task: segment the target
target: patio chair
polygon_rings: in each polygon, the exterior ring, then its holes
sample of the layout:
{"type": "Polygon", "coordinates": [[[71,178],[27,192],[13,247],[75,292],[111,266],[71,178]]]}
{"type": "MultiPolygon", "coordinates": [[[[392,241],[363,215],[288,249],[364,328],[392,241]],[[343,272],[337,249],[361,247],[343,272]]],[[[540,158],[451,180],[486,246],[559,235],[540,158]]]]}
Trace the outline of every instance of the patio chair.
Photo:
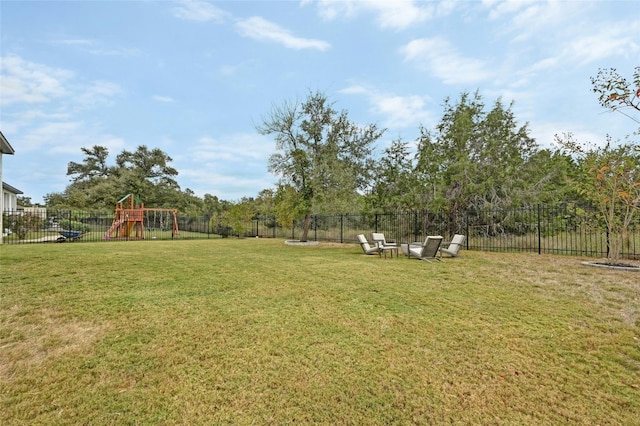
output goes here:
{"type": "Polygon", "coordinates": [[[443,238],[442,236],[427,236],[423,244],[417,245],[409,245],[408,250],[408,257],[411,258],[412,256],[416,257],[421,260],[429,261],[434,260],[442,260],[436,257],[439,251],[439,248],[442,242],[443,238]]]}
{"type": "Polygon", "coordinates": [[[458,257],[458,253],[460,249],[461,249],[463,245],[465,240],[465,235],[455,234],[451,241],[452,242],[443,242],[440,248],[440,255],[446,254],[452,257],[458,257]]]}
{"type": "Polygon", "coordinates": [[[365,254],[377,254],[381,257],[381,252],[380,248],[376,245],[375,246],[371,247],[363,234],[358,234],[357,237],[362,248],[365,254]]]}
{"type": "Polygon", "coordinates": [[[396,251],[396,258],[398,255],[398,247],[395,243],[391,242],[387,242],[383,233],[372,233],[372,239],[374,242],[381,250],[385,255],[388,250],[391,254],[391,257],[393,257],[393,252],[396,251]]]}

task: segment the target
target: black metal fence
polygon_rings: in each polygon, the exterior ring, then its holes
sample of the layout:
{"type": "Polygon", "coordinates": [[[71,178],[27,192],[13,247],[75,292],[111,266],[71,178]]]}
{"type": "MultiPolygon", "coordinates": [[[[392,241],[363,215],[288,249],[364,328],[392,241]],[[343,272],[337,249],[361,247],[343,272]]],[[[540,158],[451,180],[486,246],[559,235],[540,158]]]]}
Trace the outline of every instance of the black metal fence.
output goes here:
{"type": "MultiPolygon", "coordinates": [[[[468,212],[454,217],[425,211],[403,212],[379,214],[341,214],[313,216],[308,236],[309,240],[356,244],[358,233],[370,237],[372,232],[383,232],[388,240],[403,243],[421,241],[428,235],[441,235],[447,239],[456,233],[467,235],[466,248],[473,250],[498,251],[515,251],[605,257],[609,251],[609,238],[604,225],[595,211],[576,207],[553,207],[539,206],[531,208],[468,212]]],[[[94,241],[192,239],[205,239],[233,237],[249,237],[300,239],[302,235],[302,220],[289,227],[282,227],[271,217],[257,217],[238,226],[234,229],[205,217],[178,216],[178,233],[173,232],[170,213],[146,212],[143,223],[135,231],[114,225],[114,213],[40,209],[4,211],[3,222],[3,243],[8,244],[19,244],[49,242],[94,241]]],[[[640,258],[640,214],[630,226],[620,255],[627,258],[640,258]]]]}

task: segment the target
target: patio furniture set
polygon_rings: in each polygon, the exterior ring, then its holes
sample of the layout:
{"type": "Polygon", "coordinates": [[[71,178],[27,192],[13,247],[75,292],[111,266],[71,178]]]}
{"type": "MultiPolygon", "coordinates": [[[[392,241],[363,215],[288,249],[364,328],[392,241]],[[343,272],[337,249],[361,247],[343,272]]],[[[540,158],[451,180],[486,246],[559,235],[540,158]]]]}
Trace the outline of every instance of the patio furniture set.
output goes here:
{"type": "Polygon", "coordinates": [[[399,247],[408,258],[414,257],[418,259],[427,261],[436,260],[441,260],[444,254],[451,257],[457,257],[465,239],[465,235],[455,234],[451,241],[444,242],[442,236],[427,236],[423,242],[406,243],[399,245],[393,242],[387,242],[383,233],[372,233],[372,238],[373,244],[369,243],[363,233],[357,236],[360,244],[365,254],[377,254],[380,258],[384,253],[385,259],[388,252],[392,258],[394,253],[398,258],[399,247]]]}

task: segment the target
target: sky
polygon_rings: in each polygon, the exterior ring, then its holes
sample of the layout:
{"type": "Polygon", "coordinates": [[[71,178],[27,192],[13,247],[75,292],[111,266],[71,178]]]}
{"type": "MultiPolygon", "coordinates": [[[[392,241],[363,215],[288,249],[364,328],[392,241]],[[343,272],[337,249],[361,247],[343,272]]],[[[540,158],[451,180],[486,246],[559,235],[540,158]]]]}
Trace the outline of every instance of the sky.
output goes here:
{"type": "Polygon", "coordinates": [[[324,92],[338,110],[346,110],[351,120],[362,125],[374,123],[387,130],[376,146],[376,156],[398,138],[414,144],[421,126],[433,130],[442,117],[444,99],[458,100],[462,92],[480,92],[489,108],[498,98],[511,107],[520,126],[528,123],[530,134],[542,148],[553,148],[554,134],[572,133],[577,140],[602,144],[607,134],[618,141],[638,130],[638,123],[623,114],[607,111],[599,105],[589,80],[602,68],[615,68],[629,80],[640,61],[640,1],[493,1],[380,1],[376,0],[228,1],[181,0],[147,1],[16,1],[0,0],[0,129],[16,152],[3,158],[3,180],[40,204],[46,194],[64,191],[71,179],[66,174],[68,163],[83,161],[82,147],[105,146],[109,151],[109,165],[122,150],[135,151],[139,145],[162,149],[172,160],[181,190],[189,189],[202,198],[207,193],[228,201],[257,196],[262,189],[274,188],[278,178],[268,171],[268,157],[277,151],[272,137],[261,135],[255,129],[271,111],[285,102],[304,101],[311,90],[324,92]]]}

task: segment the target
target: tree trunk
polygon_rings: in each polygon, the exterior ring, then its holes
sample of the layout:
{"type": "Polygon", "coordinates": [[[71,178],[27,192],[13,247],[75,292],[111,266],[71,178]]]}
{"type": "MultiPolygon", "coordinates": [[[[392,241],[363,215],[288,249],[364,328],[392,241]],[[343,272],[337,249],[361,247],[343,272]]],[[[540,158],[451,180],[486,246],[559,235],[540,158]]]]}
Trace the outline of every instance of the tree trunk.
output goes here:
{"type": "Polygon", "coordinates": [[[301,236],[300,242],[304,242],[308,241],[308,233],[310,228],[311,220],[311,216],[310,214],[306,214],[304,218],[303,231],[302,238],[301,236]]]}

